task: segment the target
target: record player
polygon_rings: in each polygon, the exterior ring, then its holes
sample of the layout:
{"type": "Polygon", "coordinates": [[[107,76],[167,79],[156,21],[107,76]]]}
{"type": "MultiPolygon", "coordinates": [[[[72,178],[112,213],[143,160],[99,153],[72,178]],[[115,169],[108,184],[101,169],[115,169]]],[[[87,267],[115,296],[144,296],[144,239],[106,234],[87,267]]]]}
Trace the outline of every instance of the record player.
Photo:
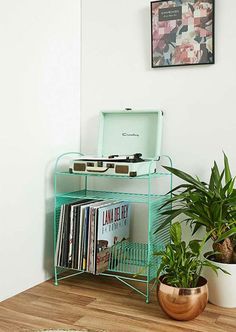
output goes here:
{"type": "Polygon", "coordinates": [[[75,173],[96,174],[100,173],[106,175],[117,175],[135,177],[156,172],[156,161],[160,158],[160,154],[162,131],[162,124],[163,112],[158,110],[146,111],[130,111],[102,111],[100,114],[100,121],[98,145],[98,152],[97,156],[81,156],[80,158],[73,160],[70,166],[70,172],[75,173]]]}
{"type": "Polygon", "coordinates": [[[156,163],[145,160],[141,158],[142,154],[140,153],[134,153],[136,154],[126,156],[122,156],[116,155],[108,156],[108,158],[92,157],[81,157],[81,159],[77,159],[73,161],[70,171],[74,173],[103,173],[109,175],[124,175],[128,176],[133,177],[146,174],[150,172],[150,173],[154,173],[156,171],[155,167],[156,163]]]}

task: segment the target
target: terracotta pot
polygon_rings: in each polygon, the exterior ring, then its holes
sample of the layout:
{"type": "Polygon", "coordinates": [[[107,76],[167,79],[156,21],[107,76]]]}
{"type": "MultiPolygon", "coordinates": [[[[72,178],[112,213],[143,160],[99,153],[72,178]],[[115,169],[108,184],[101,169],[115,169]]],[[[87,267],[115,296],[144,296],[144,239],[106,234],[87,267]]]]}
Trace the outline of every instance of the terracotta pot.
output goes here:
{"type": "Polygon", "coordinates": [[[180,288],[169,286],[163,282],[164,275],[159,278],[160,283],[157,288],[157,296],[161,307],[164,312],[172,318],[176,320],[189,320],[193,319],[199,315],[205,308],[208,301],[208,289],[207,282],[206,278],[200,277],[198,285],[196,288],[180,288]]]}

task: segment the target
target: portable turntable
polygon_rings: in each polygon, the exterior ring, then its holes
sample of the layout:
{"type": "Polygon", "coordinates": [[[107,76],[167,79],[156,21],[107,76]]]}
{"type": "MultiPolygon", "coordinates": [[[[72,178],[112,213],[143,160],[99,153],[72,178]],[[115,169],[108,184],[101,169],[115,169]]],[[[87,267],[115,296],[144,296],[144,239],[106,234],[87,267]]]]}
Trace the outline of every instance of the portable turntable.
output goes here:
{"type": "Polygon", "coordinates": [[[80,158],[73,160],[70,168],[70,172],[77,173],[102,173],[105,175],[120,175],[133,177],[156,172],[156,162],[160,157],[163,112],[158,110],[146,111],[130,111],[102,111],[100,114],[100,121],[98,147],[98,152],[97,156],[81,156],[80,158]]]}

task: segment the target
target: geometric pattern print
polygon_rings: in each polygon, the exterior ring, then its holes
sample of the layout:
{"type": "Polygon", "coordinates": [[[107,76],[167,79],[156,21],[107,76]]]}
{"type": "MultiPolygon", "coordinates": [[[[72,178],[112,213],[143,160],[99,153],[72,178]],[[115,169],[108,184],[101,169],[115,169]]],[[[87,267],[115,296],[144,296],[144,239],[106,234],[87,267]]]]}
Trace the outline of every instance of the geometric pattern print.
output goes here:
{"type": "Polygon", "coordinates": [[[179,65],[202,64],[210,64],[214,63],[214,35],[214,0],[176,0],[172,1],[156,1],[151,3],[152,23],[152,67],[179,65]]]}

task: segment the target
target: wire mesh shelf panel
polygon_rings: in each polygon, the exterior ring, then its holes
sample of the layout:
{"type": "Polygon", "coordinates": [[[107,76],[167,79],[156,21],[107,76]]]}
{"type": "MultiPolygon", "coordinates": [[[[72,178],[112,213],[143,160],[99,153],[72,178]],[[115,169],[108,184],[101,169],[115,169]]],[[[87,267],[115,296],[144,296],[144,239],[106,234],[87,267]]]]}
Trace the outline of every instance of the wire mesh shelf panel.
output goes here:
{"type": "Polygon", "coordinates": [[[162,250],[165,246],[170,240],[169,231],[169,227],[168,225],[158,232],[155,232],[158,227],[165,221],[166,217],[162,214],[166,207],[159,210],[162,206],[170,196],[167,195],[158,200],[151,203],[149,207],[149,245],[148,249],[149,253],[148,254],[149,260],[148,264],[149,268],[149,272],[148,279],[151,280],[157,277],[156,273],[160,263],[160,258],[157,256],[155,256],[155,252],[162,250]]]}
{"type": "Polygon", "coordinates": [[[79,190],[81,191],[77,191],[64,193],[57,194],[56,198],[57,197],[62,198],[81,198],[102,199],[110,199],[121,200],[140,203],[147,203],[150,201],[154,201],[160,199],[162,199],[163,195],[154,195],[141,194],[131,193],[109,192],[105,191],[87,190],[79,190]]]}
{"type": "Polygon", "coordinates": [[[110,251],[108,267],[108,272],[116,272],[135,275],[147,275],[148,251],[148,245],[140,243],[134,243],[123,241],[111,247],[110,251]]]}

